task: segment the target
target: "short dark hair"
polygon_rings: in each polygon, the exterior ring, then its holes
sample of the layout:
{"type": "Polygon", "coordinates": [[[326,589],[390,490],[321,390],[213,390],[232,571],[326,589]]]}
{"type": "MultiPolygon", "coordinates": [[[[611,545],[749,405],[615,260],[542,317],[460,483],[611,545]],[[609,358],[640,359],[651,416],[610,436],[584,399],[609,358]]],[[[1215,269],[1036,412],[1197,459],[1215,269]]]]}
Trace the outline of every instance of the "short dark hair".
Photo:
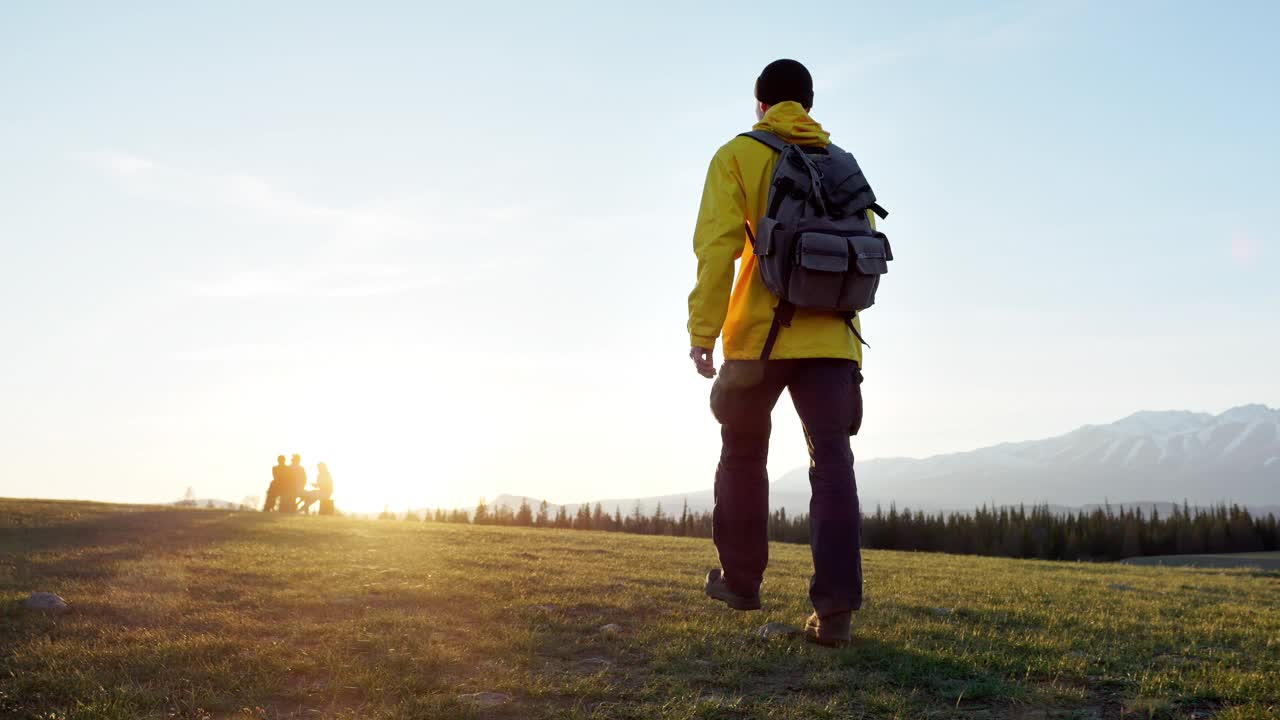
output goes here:
{"type": "Polygon", "coordinates": [[[758,101],[771,105],[787,101],[796,101],[807,109],[812,107],[814,94],[812,77],[806,67],[798,61],[787,59],[779,59],[767,65],[756,80],[755,89],[755,96],[758,101]]]}

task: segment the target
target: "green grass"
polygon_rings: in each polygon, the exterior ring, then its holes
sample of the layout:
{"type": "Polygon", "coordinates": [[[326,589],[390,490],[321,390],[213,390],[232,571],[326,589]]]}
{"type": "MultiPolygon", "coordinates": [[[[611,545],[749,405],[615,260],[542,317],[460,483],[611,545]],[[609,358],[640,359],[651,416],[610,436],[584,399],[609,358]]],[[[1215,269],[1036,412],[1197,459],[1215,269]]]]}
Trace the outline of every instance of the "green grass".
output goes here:
{"type": "Polygon", "coordinates": [[[761,613],[735,613],[701,596],[701,576],[716,560],[710,541],[579,532],[0,500],[0,717],[33,718],[785,718],[945,718],[1280,717],[1280,577],[1268,573],[1041,562],[873,551],[866,554],[867,607],[856,618],[857,645],[837,652],[792,640],[758,641],[753,631],[767,621],[803,622],[809,555],[803,546],[774,545],[761,613]],[[51,617],[20,609],[21,599],[36,590],[57,591],[73,605],[72,613],[51,617]],[[459,701],[460,694],[495,691],[512,697],[506,705],[476,709],[459,701]],[[609,622],[624,627],[616,638],[598,630],[609,622]]]}

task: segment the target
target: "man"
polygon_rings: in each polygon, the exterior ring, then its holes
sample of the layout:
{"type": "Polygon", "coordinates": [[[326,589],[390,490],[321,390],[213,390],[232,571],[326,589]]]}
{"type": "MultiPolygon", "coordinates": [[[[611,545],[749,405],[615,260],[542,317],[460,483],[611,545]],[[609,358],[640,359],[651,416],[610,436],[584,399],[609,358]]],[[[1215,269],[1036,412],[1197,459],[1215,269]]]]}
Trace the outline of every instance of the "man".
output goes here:
{"type": "MultiPolygon", "coordinates": [[[[760,608],[759,591],[768,556],[768,480],[766,468],[772,408],[787,388],[805,431],[811,462],[811,542],[814,570],[809,589],[814,611],[805,624],[806,638],[825,645],[844,645],[851,639],[851,614],[861,606],[860,517],[849,437],[861,420],[860,325],[837,314],[798,309],[784,331],[770,333],[778,300],[762,283],[752,245],[757,222],[765,213],[778,152],[753,138],[738,136],[719,149],[709,168],[694,236],[698,267],[696,285],[689,297],[690,355],[698,372],[709,379],[716,376],[713,349],[720,336],[726,360],[712,389],[712,410],[721,424],[722,450],[715,477],[713,535],[722,568],[707,573],[705,594],[741,611],[760,608]],[[770,335],[773,341],[768,361],[759,359],[770,335]],[[735,283],[734,263],[741,259],[735,283]]],[[[829,134],[808,114],[813,104],[813,83],[807,68],[793,60],[779,60],[767,66],[755,83],[757,130],[768,131],[788,143],[818,149],[829,145],[829,134]]]]}
{"type": "Polygon", "coordinates": [[[272,480],[267,491],[266,500],[262,511],[269,512],[276,509],[277,503],[289,481],[289,471],[284,454],[277,457],[277,465],[272,467],[272,480]]]}
{"type": "Polygon", "coordinates": [[[282,512],[293,513],[297,512],[299,498],[304,494],[307,481],[306,471],[302,464],[300,455],[296,454],[292,456],[290,465],[288,469],[288,480],[285,484],[280,503],[282,512]]]}

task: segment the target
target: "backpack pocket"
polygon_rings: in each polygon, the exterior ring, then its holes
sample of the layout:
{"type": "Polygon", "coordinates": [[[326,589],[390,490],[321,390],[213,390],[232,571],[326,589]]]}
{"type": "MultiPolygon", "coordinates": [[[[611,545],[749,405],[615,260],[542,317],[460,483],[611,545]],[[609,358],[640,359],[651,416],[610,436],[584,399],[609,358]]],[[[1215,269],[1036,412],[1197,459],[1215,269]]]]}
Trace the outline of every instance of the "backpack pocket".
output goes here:
{"type": "Polygon", "coordinates": [[[820,161],[824,177],[823,182],[823,190],[829,211],[836,217],[846,217],[869,207],[876,202],[876,197],[854,157],[847,153],[839,151],[820,161]]]}
{"type": "Polygon", "coordinates": [[[850,267],[850,243],[846,237],[822,233],[804,233],[799,236],[796,248],[796,259],[789,277],[787,298],[798,307],[817,309],[835,310],[839,308],[845,277],[850,267]]]}
{"type": "Polygon", "coordinates": [[[888,271],[888,262],[893,259],[887,236],[878,232],[872,235],[856,235],[846,239],[850,249],[852,271],[845,276],[845,283],[840,294],[839,304],[842,311],[855,312],[871,307],[875,301],[875,295],[881,275],[888,271]]]}
{"type": "Polygon", "coordinates": [[[758,256],[768,256],[773,254],[775,250],[775,243],[774,234],[779,224],[775,219],[765,216],[758,221],[755,234],[753,236],[753,253],[758,256]]]}
{"type": "Polygon", "coordinates": [[[752,238],[754,254],[759,258],[760,275],[767,289],[779,298],[786,297],[794,254],[796,235],[774,220],[766,216],[758,222],[756,235],[752,238]]]}

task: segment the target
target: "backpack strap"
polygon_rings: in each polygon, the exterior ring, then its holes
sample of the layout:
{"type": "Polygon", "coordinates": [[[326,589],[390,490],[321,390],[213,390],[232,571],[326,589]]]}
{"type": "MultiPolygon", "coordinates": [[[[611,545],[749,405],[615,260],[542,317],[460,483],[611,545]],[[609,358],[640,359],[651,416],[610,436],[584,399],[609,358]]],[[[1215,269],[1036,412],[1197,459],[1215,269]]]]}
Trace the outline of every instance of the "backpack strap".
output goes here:
{"type": "MultiPolygon", "coordinates": [[[[780,300],[774,311],[774,316],[765,342],[761,353],[760,360],[765,361],[769,360],[782,327],[790,327],[796,308],[794,304],[785,300],[780,300]]],[[[862,346],[870,347],[869,343],[864,340],[854,323],[858,313],[854,312],[843,316],[847,326],[862,346]]]]}
{"type": "Polygon", "coordinates": [[[863,346],[870,347],[870,346],[863,338],[859,332],[853,321],[857,316],[857,312],[846,314],[844,317],[846,324],[856,338],[863,346]]]}
{"type": "Polygon", "coordinates": [[[760,130],[755,130],[739,134],[739,137],[749,137],[767,146],[776,151],[781,152],[788,144],[779,137],[771,132],[760,130]]]}
{"type": "Polygon", "coordinates": [[[785,300],[780,300],[774,311],[774,317],[760,357],[760,361],[767,361],[770,357],[781,329],[783,326],[790,327],[796,308],[794,304],[785,300]]]}

